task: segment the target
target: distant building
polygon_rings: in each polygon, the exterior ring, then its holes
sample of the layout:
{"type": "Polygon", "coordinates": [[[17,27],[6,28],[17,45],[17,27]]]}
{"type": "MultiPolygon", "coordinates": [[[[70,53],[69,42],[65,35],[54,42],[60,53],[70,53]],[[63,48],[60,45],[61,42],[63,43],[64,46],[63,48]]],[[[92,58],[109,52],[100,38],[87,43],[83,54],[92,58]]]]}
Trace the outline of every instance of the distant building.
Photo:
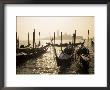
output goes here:
{"type": "MultiPolygon", "coordinates": [[[[72,35],[65,33],[63,33],[62,38],[64,40],[72,40],[72,35]]],[[[55,38],[56,40],[60,40],[61,38],[59,33],[59,29],[57,32],[57,36],[55,38]]],[[[76,39],[83,39],[83,36],[76,36],[76,39]]],[[[42,40],[49,40],[49,37],[44,37],[46,38],[42,38],[42,40]]]]}

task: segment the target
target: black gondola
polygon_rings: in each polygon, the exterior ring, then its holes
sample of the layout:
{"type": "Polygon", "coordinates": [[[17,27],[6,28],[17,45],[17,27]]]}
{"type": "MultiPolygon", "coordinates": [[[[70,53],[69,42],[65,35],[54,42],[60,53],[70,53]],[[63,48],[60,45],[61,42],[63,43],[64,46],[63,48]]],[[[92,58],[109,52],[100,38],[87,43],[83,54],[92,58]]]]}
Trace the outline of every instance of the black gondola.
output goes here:
{"type": "Polygon", "coordinates": [[[84,46],[84,42],[83,44],[82,42],[81,47],[78,48],[80,49],[76,49],[78,46],[72,44],[68,44],[66,48],[63,50],[59,56],[57,56],[55,46],[54,48],[54,44],[53,47],[55,52],[53,53],[55,53],[57,65],[59,66],[59,74],[61,74],[66,73],[68,68],[70,68],[70,67],[73,61],[73,64],[76,60],[77,62],[79,57],[80,61],[79,68],[81,63],[82,65],[82,67],[80,69],[81,72],[78,73],[88,74],[89,72],[88,73],[89,63],[87,59],[89,54],[89,49],[84,46]],[[78,56],[76,59],[76,54],[78,56]]]}
{"type": "MultiPolygon", "coordinates": [[[[54,46],[55,45],[52,45],[53,47],[56,58],[57,66],[61,67],[59,69],[59,75],[61,73],[65,73],[67,68],[69,68],[71,66],[71,62],[72,62],[74,58],[73,59],[74,47],[72,44],[68,44],[66,48],[63,50],[59,56],[57,56],[56,50],[54,46]]],[[[52,44],[53,44],[53,43],[52,42],[52,44]]]]}
{"type": "Polygon", "coordinates": [[[43,46],[45,47],[31,49],[27,48],[21,48],[17,50],[16,60],[16,64],[17,66],[21,65],[25,62],[30,59],[36,58],[40,56],[47,51],[48,47],[47,49],[48,46],[43,46]]]}

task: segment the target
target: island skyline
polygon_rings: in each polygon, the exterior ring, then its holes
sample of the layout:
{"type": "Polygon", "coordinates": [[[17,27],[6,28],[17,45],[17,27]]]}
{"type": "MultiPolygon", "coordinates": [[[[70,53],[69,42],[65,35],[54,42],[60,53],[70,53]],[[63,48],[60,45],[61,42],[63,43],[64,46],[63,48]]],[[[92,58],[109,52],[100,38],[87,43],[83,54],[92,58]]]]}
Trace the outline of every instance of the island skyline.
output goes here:
{"type": "MultiPolygon", "coordinates": [[[[18,35],[20,40],[27,40],[28,36],[28,32],[30,36],[30,40],[32,40],[33,36],[33,32],[35,28],[35,33],[36,33],[35,35],[36,39],[39,39],[39,31],[40,33],[40,39],[44,39],[48,37],[53,37],[54,32],[55,32],[57,36],[59,30],[59,36],[61,31],[64,35],[66,32],[66,35],[71,35],[68,37],[72,36],[76,29],[76,32],[77,36],[80,36],[84,38],[85,39],[87,39],[88,33],[87,33],[89,29],[90,34],[89,37],[92,38],[94,37],[94,18],[93,16],[77,17],[73,16],[72,18],[72,16],[66,17],[30,17],[26,16],[22,17],[23,16],[17,16],[16,18],[17,22],[16,20],[17,25],[17,29],[16,31],[18,35]]],[[[60,39],[58,38],[56,37],[56,39],[60,39]]]]}

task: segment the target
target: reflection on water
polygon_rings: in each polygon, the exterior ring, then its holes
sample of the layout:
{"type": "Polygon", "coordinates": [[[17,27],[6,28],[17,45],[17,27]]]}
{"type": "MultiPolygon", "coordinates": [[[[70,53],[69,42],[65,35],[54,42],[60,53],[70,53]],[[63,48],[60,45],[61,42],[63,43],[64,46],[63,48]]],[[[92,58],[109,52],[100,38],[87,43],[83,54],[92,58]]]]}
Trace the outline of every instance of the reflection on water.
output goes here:
{"type": "Polygon", "coordinates": [[[47,52],[48,53],[45,53],[42,57],[38,58],[38,61],[37,59],[35,67],[34,72],[39,74],[42,73],[40,74],[46,73],[44,74],[49,73],[47,74],[51,73],[49,74],[54,74],[58,73],[58,68],[56,62],[55,57],[52,51],[52,47],[50,47],[47,52]]]}
{"type": "MultiPolygon", "coordinates": [[[[53,50],[53,48],[51,47],[49,47],[46,53],[39,57],[38,58],[29,60],[25,63],[23,63],[25,64],[19,67],[17,67],[17,74],[58,74],[59,68],[57,65],[55,57],[53,50]]],[[[56,50],[57,50],[57,54],[59,55],[61,51],[60,48],[57,47],[56,50]]]]}
{"type": "MultiPolygon", "coordinates": [[[[46,53],[45,53],[37,58],[28,60],[22,65],[16,68],[16,73],[19,74],[58,74],[59,70],[59,67],[57,65],[53,49],[52,47],[49,47],[46,53]]],[[[60,47],[56,47],[55,46],[58,57],[61,52],[61,48],[60,47]]],[[[70,68],[72,68],[71,72],[76,72],[73,70],[77,68],[75,67],[76,68],[72,67],[76,65],[74,65],[70,68]]],[[[91,64],[91,66],[95,66],[93,65],[91,64]]],[[[93,71],[92,69],[91,71],[93,71]]]]}

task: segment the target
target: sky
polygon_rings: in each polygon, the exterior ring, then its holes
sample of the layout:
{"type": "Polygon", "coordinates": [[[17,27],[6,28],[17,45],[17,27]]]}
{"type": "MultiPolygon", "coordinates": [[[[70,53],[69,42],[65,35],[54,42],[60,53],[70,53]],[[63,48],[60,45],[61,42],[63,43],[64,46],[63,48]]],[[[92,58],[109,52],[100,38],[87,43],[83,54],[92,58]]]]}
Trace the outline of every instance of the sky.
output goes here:
{"type": "Polygon", "coordinates": [[[41,34],[41,38],[53,36],[54,31],[56,34],[57,32],[58,31],[64,33],[62,34],[66,33],[72,35],[75,31],[76,29],[77,36],[83,36],[83,38],[87,38],[88,36],[88,29],[89,31],[90,36],[88,37],[94,37],[94,18],[95,17],[91,16],[86,17],[88,16],[83,17],[79,16],[80,17],[72,16],[74,17],[70,16],[66,17],[65,16],[61,17],[42,17],[34,16],[30,17],[26,16],[19,16],[15,17],[17,18],[16,20],[17,26],[16,30],[20,40],[27,40],[28,38],[28,31],[30,35],[30,40],[32,40],[33,36],[32,37],[33,33],[33,32],[35,28],[36,35],[36,39],[38,38],[39,40],[38,33],[39,31],[41,34]]]}

